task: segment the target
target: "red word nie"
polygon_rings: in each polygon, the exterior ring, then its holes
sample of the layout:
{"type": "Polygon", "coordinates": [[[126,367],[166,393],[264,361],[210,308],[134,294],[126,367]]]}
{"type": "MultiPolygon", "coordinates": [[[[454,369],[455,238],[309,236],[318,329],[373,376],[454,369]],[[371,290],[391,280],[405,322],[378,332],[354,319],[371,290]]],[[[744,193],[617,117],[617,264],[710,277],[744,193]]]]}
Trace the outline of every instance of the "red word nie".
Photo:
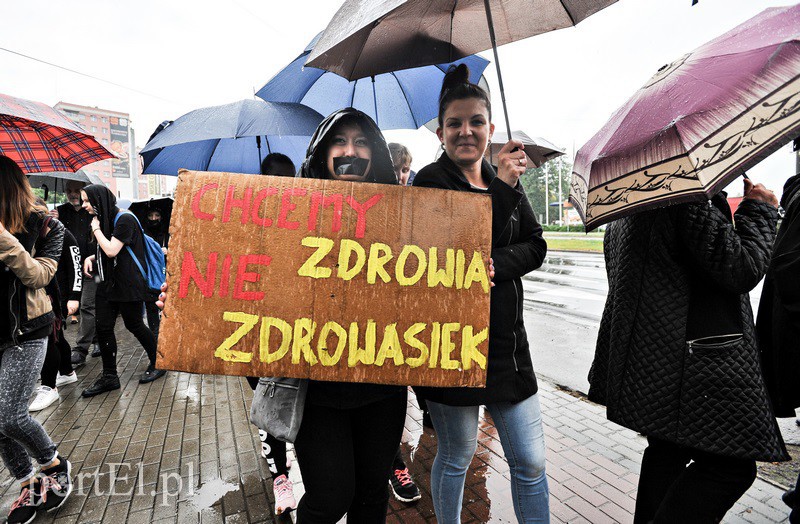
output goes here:
{"type": "Polygon", "coordinates": [[[182,263],[179,288],[179,298],[186,298],[191,281],[195,282],[204,297],[212,297],[216,289],[219,297],[226,297],[230,294],[234,299],[252,301],[263,300],[265,293],[261,291],[246,291],[243,286],[246,282],[257,283],[262,276],[257,272],[249,270],[249,266],[266,266],[270,264],[271,256],[260,254],[251,254],[239,255],[234,273],[235,277],[232,293],[229,288],[233,258],[230,254],[224,256],[221,262],[221,270],[218,272],[219,252],[211,252],[208,256],[204,274],[198,267],[193,252],[186,250],[182,263]],[[219,273],[219,279],[217,287],[217,277],[219,273]]]}

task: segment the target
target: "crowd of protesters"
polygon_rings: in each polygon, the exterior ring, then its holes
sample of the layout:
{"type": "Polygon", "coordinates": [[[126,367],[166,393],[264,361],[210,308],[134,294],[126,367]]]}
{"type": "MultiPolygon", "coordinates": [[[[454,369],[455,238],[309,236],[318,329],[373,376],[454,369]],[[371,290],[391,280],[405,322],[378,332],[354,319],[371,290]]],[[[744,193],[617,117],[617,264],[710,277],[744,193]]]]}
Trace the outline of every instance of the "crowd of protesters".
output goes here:
{"type": "MultiPolygon", "coordinates": [[[[609,291],[590,374],[590,398],[608,407],[608,419],[647,436],[633,522],[718,522],[755,480],[755,462],[789,459],[774,416],[792,416],[800,403],[800,381],[785,370],[797,369],[800,290],[797,222],[800,186],[796,176],[788,181],[780,203],[787,212],[776,243],[779,203],[772,191],[745,179],[743,201],[733,215],[722,192],[707,202],[675,205],[622,218],[609,226],[605,241],[609,291]],[[746,295],[767,274],[757,327],[746,295]]],[[[150,364],[139,381],[146,384],[165,375],[154,366],[160,313],[137,265],[145,264],[145,232],[168,254],[169,233],[160,210],[150,210],[143,230],[135,216],[120,209],[112,192],[100,185],[67,184],[67,201],[52,217],[36,199],[20,168],[0,155],[0,308],[0,456],[20,485],[20,494],[11,509],[9,523],[31,522],[38,511],[58,508],[71,493],[70,464],[29,411],[38,411],[58,401],[57,387],[78,381],[74,367],[83,365],[95,340],[103,363],[102,372],[82,394],[85,398],[119,389],[115,326],[118,315],[146,352],[150,364]],[[80,310],[80,326],[74,349],[64,340],[63,321],[80,310]],[[41,374],[41,385],[31,406],[27,404],[41,374]]],[[[414,174],[409,149],[386,140],[370,116],[351,108],[336,111],[319,124],[298,172],[289,157],[274,152],[263,161],[260,174],[432,188],[488,194],[492,202],[492,222],[474,227],[492,227],[492,251],[487,263],[492,284],[486,388],[414,388],[437,436],[437,451],[430,475],[431,494],[438,523],[460,523],[466,473],[477,448],[479,409],[484,405],[494,419],[509,468],[513,506],[518,522],[548,522],[550,513],[541,407],[523,315],[522,277],[542,265],[548,247],[519,179],[529,166],[522,142],[509,140],[492,163],[483,158],[494,131],[489,95],[469,80],[469,70],[463,64],[447,72],[441,89],[437,133],[442,150],[437,160],[414,174]]],[[[390,493],[409,504],[421,497],[399,451],[409,392],[402,386],[306,380],[302,422],[292,442],[306,492],[296,501],[288,475],[287,443],[260,426],[261,449],[272,475],[276,514],[295,510],[299,523],[385,522],[390,493]]],[[[276,377],[247,377],[253,389],[276,377]]],[[[798,496],[792,491],[785,498],[796,509],[798,496]]],[[[157,306],[168,297],[165,285],[157,306]]]]}

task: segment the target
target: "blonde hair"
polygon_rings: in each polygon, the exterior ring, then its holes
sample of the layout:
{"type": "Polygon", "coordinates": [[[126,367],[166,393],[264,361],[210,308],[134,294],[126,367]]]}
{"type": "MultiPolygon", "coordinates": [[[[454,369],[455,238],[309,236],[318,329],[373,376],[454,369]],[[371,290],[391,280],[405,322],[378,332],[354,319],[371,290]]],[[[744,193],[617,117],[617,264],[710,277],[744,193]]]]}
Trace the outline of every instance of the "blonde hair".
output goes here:
{"type": "Polygon", "coordinates": [[[401,144],[397,143],[389,143],[388,146],[392,158],[392,162],[396,165],[399,161],[403,163],[401,165],[410,165],[412,161],[412,157],[407,147],[401,144]]]}

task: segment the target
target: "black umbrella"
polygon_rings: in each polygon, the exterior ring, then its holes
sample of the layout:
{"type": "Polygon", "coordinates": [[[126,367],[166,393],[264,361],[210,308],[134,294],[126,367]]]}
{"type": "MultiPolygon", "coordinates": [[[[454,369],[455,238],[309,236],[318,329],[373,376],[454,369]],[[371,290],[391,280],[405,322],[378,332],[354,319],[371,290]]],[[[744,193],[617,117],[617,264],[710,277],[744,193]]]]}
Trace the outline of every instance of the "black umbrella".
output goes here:
{"type": "Polygon", "coordinates": [[[331,71],[351,80],[414,67],[451,62],[457,59],[493,48],[508,135],[512,136],[507,111],[497,46],[558,29],[573,26],[618,0],[540,0],[534,3],[529,0],[347,0],[333,18],[310,55],[305,65],[331,71]]]}

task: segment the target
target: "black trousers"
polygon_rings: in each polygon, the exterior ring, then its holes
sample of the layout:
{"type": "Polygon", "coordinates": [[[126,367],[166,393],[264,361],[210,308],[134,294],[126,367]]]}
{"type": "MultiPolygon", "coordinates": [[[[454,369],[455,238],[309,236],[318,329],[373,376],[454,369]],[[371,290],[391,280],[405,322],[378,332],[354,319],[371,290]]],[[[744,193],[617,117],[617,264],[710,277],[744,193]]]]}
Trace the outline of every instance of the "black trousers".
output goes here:
{"type": "Polygon", "coordinates": [[[103,374],[117,375],[116,365],[117,343],[114,331],[117,317],[121,314],[126,329],[132,333],[142,346],[149,358],[151,367],[155,366],[156,352],[156,339],[153,333],[145,324],[143,318],[143,302],[118,302],[109,300],[107,296],[98,291],[95,304],[96,330],[103,363],[103,374]]]}
{"type": "Polygon", "coordinates": [[[63,324],[61,324],[57,332],[49,334],[46,356],[41,373],[41,384],[55,389],[58,372],[63,376],[72,373],[73,370],[71,362],[71,347],[69,343],[65,338],[63,330],[63,324]]]}
{"type": "Polygon", "coordinates": [[[297,511],[297,524],[336,523],[347,513],[348,523],[368,524],[385,522],[388,505],[388,482],[391,472],[391,467],[400,443],[406,414],[406,394],[402,393],[355,409],[338,409],[306,403],[301,426],[294,446],[306,491],[299,503],[297,511]]]}
{"type": "Polygon", "coordinates": [[[153,333],[157,340],[160,326],[160,311],[154,302],[145,302],[145,308],[146,312],[147,324],[150,329],[153,333]]]}
{"type": "Polygon", "coordinates": [[[653,522],[658,523],[719,523],[726,513],[753,483],[756,477],[756,461],[717,455],[677,445],[660,439],[648,437],[648,446],[644,451],[634,517],[634,524],[653,522]]]}

